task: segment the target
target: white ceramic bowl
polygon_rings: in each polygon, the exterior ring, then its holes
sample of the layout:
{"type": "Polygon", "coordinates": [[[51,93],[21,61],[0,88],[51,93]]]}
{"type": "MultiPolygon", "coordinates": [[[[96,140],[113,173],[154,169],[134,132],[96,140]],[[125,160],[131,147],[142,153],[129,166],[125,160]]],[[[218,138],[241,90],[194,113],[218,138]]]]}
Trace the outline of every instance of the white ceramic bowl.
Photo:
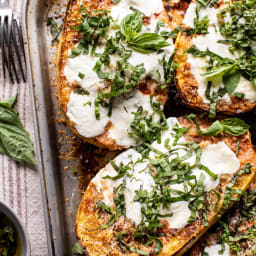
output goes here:
{"type": "Polygon", "coordinates": [[[21,243],[21,256],[30,256],[30,248],[28,236],[21,222],[18,217],[11,208],[7,206],[4,202],[0,201],[0,213],[2,213],[8,217],[16,229],[17,232],[21,243]]]}

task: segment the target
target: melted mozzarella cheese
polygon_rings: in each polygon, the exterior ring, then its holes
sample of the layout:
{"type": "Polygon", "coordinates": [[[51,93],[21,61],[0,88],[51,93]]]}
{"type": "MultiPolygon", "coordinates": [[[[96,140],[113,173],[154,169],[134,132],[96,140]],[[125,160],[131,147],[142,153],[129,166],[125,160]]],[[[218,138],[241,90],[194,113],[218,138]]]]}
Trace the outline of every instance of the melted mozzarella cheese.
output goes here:
{"type": "Polygon", "coordinates": [[[157,13],[161,13],[163,10],[163,5],[162,0],[145,1],[143,0],[121,0],[119,4],[112,7],[111,10],[111,15],[115,21],[121,21],[125,16],[133,12],[130,8],[131,6],[140,11],[146,16],[150,16],[153,14],[157,13]]]}
{"type": "MultiPolygon", "coordinates": [[[[99,57],[88,55],[80,55],[74,58],[68,58],[64,69],[64,73],[67,79],[70,83],[74,82],[78,83],[81,87],[89,93],[89,95],[80,95],[71,93],[69,102],[67,106],[67,115],[70,120],[74,122],[76,130],[85,138],[90,138],[98,136],[104,133],[108,122],[112,123],[108,134],[110,138],[114,139],[117,145],[129,147],[138,143],[135,137],[129,136],[127,132],[134,117],[133,112],[137,112],[138,106],[143,106],[143,109],[148,111],[149,116],[153,111],[150,102],[150,95],[145,95],[138,91],[133,92],[129,97],[122,96],[114,99],[111,118],[107,116],[107,109],[100,106],[100,120],[96,120],[94,102],[97,95],[98,91],[104,88],[105,84],[104,80],[100,79],[97,74],[93,69],[99,57]],[[85,74],[83,78],[79,77],[79,73],[85,74]]],[[[140,64],[144,64],[145,72],[141,77],[142,80],[149,76],[158,82],[164,83],[164,71],[163,66],[160,62],[165,56],[167,60],[174,50],[174,46],[172,40],[168,39],[170,46],[163,48],[161,52],[157,52],[150,54],[144,54],[133,50],[128,60],[131,65],[135,66],[140,64]]],[[[135,7],[144,6],[141,10],[149,15],[153,12],[162,11],[162,6],[156,0],[151,3],[146,5],[140,1],[135,1],[135,7]]],[[[110,65],[107,67],[103,67],[103,71],[114,74],[117,68],[116,62],[120,57],[116,54],[110,55],[110,65]]],[[[123,12],[130,12],[130,6],[134,4],[133,0],[122,0],[119,4],[113,7],[112,10],[123,9],[123,12]],[[128,4],[128,6],[124,7],[123,4],[128,4]]],[[[142,26],[142,32],[154,32],[158,23],[158,19],[152,17],[149,24],[142,26]]],[[[106,45],[106,41],[104,38],[99,44],[96,50],[97,53],[102,53],[106,45]]],[[[111,27],[107,33],[110,36],[114,36],[116,31],[115,27],[111,27]]],[[[170,31],[167,24],[160,26],[160,31],[170,31]]],[[[130,71],[126,71],[128,77],[130,71]]],[[[69,54],[72,53],[70,49],[69,54]]],[[[162,4],[161,0],[158,1],[162,4]]]]}
{"type": "Polygon", "coordinates": [[[218,252],[222,250],[222,248],[220,244],[216,244],[218,245],[214,245],[205,247],[204,251],[210,256],[215,256],[219,255],[226,256],[230,256],[230,250],[229,246],[225,244],[224,251],[222,254],[218,254],[220,253],[218,252]]]}
{"type": "MultiPolygon", "coordinates": [[[[117,180],[103,179],[101,178],[107,175],[115,176],[116,172],[110,164],[107,167],[100,171],[92,181],[96,186],[99,192],[103,194],[104,200],[109,206],[113,206],[113,189],[126,181],[125,200],[126,216],[133,221],[136,225],[140,223],[141,219],[141,207],[139,202],[134,202],[135,191],[141,188],[150,192],[155,184],[154,180],[148,167],[149,160],[137,161],[142,159],[142,155],[133,149],[129,149],[121,154],[114,160],[117,165],[121,164],[125,165],[129,164],[132,169],[129,176],[117,180]]],[[[218,179],[216,181],[205,172],[195,167],[192,171],[192,175],[195,175],[198,179],[201,173],[204,173],[205,178],[204,183],[205,191],[208,191],[216,187],[219,181],[219,177],[223,174],[233,174],[239,169],[240,163],[233,151],[223,142],[219,142],[215,144],[210,144],[202,148],[201,163],[209,168],[213,172],[218,175],[218,179]]],[[[162,218],[168,222],[170,228],[181,228],[185,226],[191,214],[189,207],[189,201],[179,201],[171,204],[169,207],[160,209],[160,214],[164,215],[170,213],[174,214],[170,217],[162,218]]],[[[168,152],[165,143],[168,138],[170,147],[175,139],[171,134],[174,126],[179,125],[177,118],[168,118],[167,121],[169,128],[168,130],[164,131],[161,137],[161,143],[153,142],[152,147],[164,153],[168,152]]],[[[181,157],[186,154],[185,150],[180,147],[182,146],[172,146],[172,149],[176,149],[179,157],[181,157]]],[[[170,188],[175,190],[184,191],[184,187],[183,183],[170,185],[170,188]]],[[[189,159],[185,160],[192,165],[195,163],[196,156],[193,154],[189,159]]],[[[157,155],[152,150],[149,155],[149,158],[153,159],[157,155]]],[[[174,192],[173,192],[169,196],[174,197],[180,196],[174,192]]],[[[183,136],[178,142],[185,142],[183,136]]],[[[176,157],[178,157],[175,155],[170,156],[170,160],[176,157]]]]}
{"type": "Polygon", "coordinates": [[[215,188],[218,185],[220,176],[223,174],[232,174],[236,172],[239,168],[240,166],[240,162],[233,151],[222,141],[215,144],[210,144],[202,148],[201,163],[206,166],[214,173],[218,175],[218,179],[214,180],[211,176],[207,175],[204,171],[197,169],[197,168],[193,170],[193,174],[197,176],[199,179],[200,173],[204,173],[205,174],[205,178],[204,182],[205,190],[208,191],[215,188]]]}
{"type": "Polygon", "coordinates": [[[68,118],[74,123],[76,128],[80,135],[89,138],[94,137],[100,134],[104,133],[105,129],[109,119],[107,116],[107,109],[100,107],[101,116],[100,120],[96,120],[95,111],[94,101],[96,96],[97,96],[97,92],[90,91],[90,95],[80,95],[76,93],[72,92],[70,98],[67,108],[68,109],[67,114],[68,118]]]}
{"type": "Polygon", "coordinates": [[[116,99],[115,102],[110,119],[112,125],[109,131],[109,136],[115,140],[118,145],[136,145],[137,143],[135,137],[128,136],[128,131],[130,127],[130,124],[133,120],[135,115],[131,113],[137,112],[138,107],[142,105],[144,110],[148,111],[148,115],[152,114],[153,111],[151,105],[150,100],[150,96],[142,94],[140,91],[136,91],[130,98],[126,99],[122,97],[116,99]]]}
{"type": "Polygon", "coordinates": [[[100,106],[100,118],[98,121],[95,116],[95,110],[94,101],[97,96],[97,93],[93,93],[93,91],[89,89],[90,95],[80,95],[76,93],[72,92],[70,96],[70,99],[67,107],[68,109],[67,115],[72,122],[74,122],[76,128],[79,133],[83,136],[87,138],[92,138],[104,133],[106,127],[109,121],[110,121],[112,125],[109,129],[108,134],[109,137],[115,140],[118,145],[126,146],[135,145],[138,143],[135,137],[129,136],[128,132],[130,124],[133,120],[134,116],[132,113],[137,112],[138,106],[143,106],[144,110],[148,111],[148,115],[152,114],[153,112],[150,101],[150,96],[144,94],[139,91],[134,91],[134,93],[127,99],[123,97],[120,97],[115,100],[113,104],[111,117],[108,117],[106,108],[100,106]]]}
{"type": "MultiPolygon", "coordinates": [[[[93,71],[93,67],[95,66],[97,59],[96,57],[88,55],[82,55],[82,54],[74,58],[67,58],[67,62],[64,69],[64,74],[70,83],[75,82],[79,83],[82,87],[86,90],[92,86],[101,82],[103,81],[100,79],[95,71],[93,71]],[[79,76],[79,73],[84,74],[85,76],[82,80],[79,76]]],[[[69,51],[70,55],[71,51],[69,51]]]]}
{"type": "Polygon", "coordinates": [[[167,60],[170,55],[171,55],[174,49],[174,45],[173,45],[171,40],[167,40],[170,44],[170,46],[165,48],[159,53],[160,52],[156,52],[149,54],[145,54],[133,51],[129,59],[129,63],[130,63],[135,66],[136,65],[140,65],[138,64],[144,63],[144,68],[145,66],[146,71],[143,75],[142,73],[141,79],[143,79],[147,77],[150,77],[155,80],[162,83],[164,82],[164,72],[163,65],[160,63],[165,55],[167,60]],[[160,73],[160,78],[159,76],[160,73]]]}
{"type": "MultiPolygon", "coordinates": [[[[213,8],[201,8],[199,14],[199,20],[208,15],[209,21],[208,34],[204,35],[198,35],[193,37],[193,43],[199,50],[204,51],[207,49],[223,57],[226,57],[234,60],[237,55],[236,52],[234,56],[229,50],[229,44],[224,44],[218,43],[218,40],[223,40],[225,39],[218,30],[218,22],[217,15],[220,10],[213,8]]],[[[190,63],[190,68],[191,72],[196,80],[198,84],[198,93],[201,97],[204,103],[210,103],[210,101],[206,98],[205,94],[207,86],[209,80],[200,75],[204,73],[207,65],[207,57],[195,57],[191,54],[188,54],[187,62],[190,63]]],[[[248,80],[242,76],[234,92],[237,93],[242,93],[245,95],[245,99],[247,99],[251,102],[256,102],[256,91],[252,83],[248,80]]],[[[196,3],[191,3],[186,13],[183,23],[187,26],[193,28],[194,26],[194,18],[196,18],[196,3]]],[[[223,83],[222,78],[217,78],[212,82],[212,86],[211,90],[217,92],[220,87],[224,87],[223,83]]],[[[227,102],[230,102],[230,97],[227,93],[221,98],[227,102]]],[[[230,15],[226,15],[225,22],[230,21],[230,15]]]]}

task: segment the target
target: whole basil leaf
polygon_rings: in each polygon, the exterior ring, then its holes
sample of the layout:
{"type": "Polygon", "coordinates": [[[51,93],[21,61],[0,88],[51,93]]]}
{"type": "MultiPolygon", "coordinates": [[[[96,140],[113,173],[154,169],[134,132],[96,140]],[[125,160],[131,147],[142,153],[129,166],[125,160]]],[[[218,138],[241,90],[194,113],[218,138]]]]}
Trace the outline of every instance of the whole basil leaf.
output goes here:
{"type": "Polygon", "coordinates": [[[222,132],[224,128],[222,124],[221,124],[219,120],[216,120],[214,123],[203,132],[202,133],[203,136],[215,136],[222,132]]]}
{"type": "Polygon", "coordinates": [[[11,124],[1,123],[0,121],[0,128],[3,128],[10,131],[12,133],[16,133],[26,138],[28,138],[32,145],[32,141],[30,140],[29,133],[23,128],[21,128],[11,124]]]}
{"type": "Polygon", "coordinates": [[[84,255],[83,249],[82,249],[81,245],[77,242],[72,249],[72,253],[77,254],[84,255]]]}
{"type": "Polygon", "coordinates": [[[223,66],[222,66],[209,71],[204,72],[206,73],[201,74],[201,76],[206,77],[204,78],[210,79],[214,78],[218,76],[221,76],[226,73],[233,69],[235,66],[235,64],[228,64],[223,66]]]}
{"type": "Polygon", "coordinates": [[[20,120],[16,111],[11,108],[5,103],[4,104],[0,104],[0,122],[3,122],[15,125],[19,127],[23,127],[23,126],[20,120]]]}
{"type": "Polygon", "coordinates": [[[130,41],[128,43],[130,47],[137,51],[144,53],[151,53],[159,50],[170,45],[163,37],[155,33],[143,33],[136,36],[130,41]]]}
{"type": "Polygon", "coordinates": [[[3,101],[4,102],[0,102],[0,104],[4,106],[8,106],[9,108],[13,108],[16,102],[17,102],[17,98],[18,94],[17,94],[12,97],[8,99],[3,101]]]}
{"type": "Polygon", "coordinates": [[[1,141],[0,139],[0,154],[7,154],[6,150],[5,150],[4,146],[1,141]]]}
{"type": "Polygon", "coordinates": [[[242,120],[238,118],[228,118],[223,120],[222,119],[221,123],[223,126],[223,130],[224,132],[234,136],[238,136],[242,135],[248,131],[250,127],[248,124],[247,124],[242,120]]]}
{"type": "Polygon", "coordinates": [[[135,13],[125,16],[122,20],[120,25],[120,29],[121,33],[125,36],[128,41],[130,40],[138,34],[141,30],[143,24],[142,17],[142,13],[138,11],[135,12],[135,13]]]}
{"type": "Polygon", "coordinates": [[[16,102],[17,98],[17,94],[15,96],[7,100],[0,102],[0,153],[9,155],[10,157],[19,162],[26,162],[31,164],[35,164],[35,160],[33,148],[33,144],[31,140],[28,132],[24,129],[23,125],[18,116],[18,112],[17,112],[12,108],[16,102]]]}
{"type": "Polygon", "coordinates": [[[30,139],[10,130],[3,127],[0,127],[0,138],[6,152],[15,160],[19,162],[26,162],[30,164],[34,164],[36,163],[34,155],[33,146],[33,145],[30,139]]]}
{"type": "Polygon", "coordinates": [[[226,90],[230,96],[235,90],[236,88],[237,87],[240,80],[240,74],[238,70],[236,69],[224,74],[222,79],[225,86],[226,90]]]}

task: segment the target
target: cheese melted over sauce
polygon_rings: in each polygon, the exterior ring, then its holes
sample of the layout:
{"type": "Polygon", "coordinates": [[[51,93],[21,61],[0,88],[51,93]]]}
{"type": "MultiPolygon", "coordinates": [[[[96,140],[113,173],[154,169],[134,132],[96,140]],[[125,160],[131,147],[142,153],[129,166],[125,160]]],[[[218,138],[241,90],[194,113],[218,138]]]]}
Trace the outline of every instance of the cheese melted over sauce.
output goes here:
{"type": "MultiPolygon", "coordinates": [[[[113,176],[117,174],[113,167],[109,164],[96,175],[92,182],[96,187],[99,193],[103,194],[103,200],[108,206],[113,207],[114,205],[113,201],[114,195],[113,189],[126,181],[125,200],[126,216],[130,219],[137,225],[141,222],[141,207],[139,202],[132,201],[135,195],[135,191],[141,189],[151,191],[155,184],[154,180],[148,167],[149,163],[149,159],[142,159],[142,155],[133,149],[129,149],[115,158],[114,162],[119,166],[122,162],[124,166],[130,163],[132,167],[132,176],[130,177],[126,176],[118,180],[104,179],[102,178],[108,175],[113,176]]],[[[197,180],[202,172],[205,176],[204,185],[205,191],[213,189],[218,185],[220,176],[223,174],[233,174],[239,169],[240,163],[233,151],[223,142],[219,142],[216,144],[212,144],[202,147],[201,163],[208,167],[213,172],[218,175],[218,179],[215,180],[203,171],[196,168],[192,169],[192,175],[196,175],[197,180]]],[[[170,207],[159,210],[161,215],[173,213],[172,217],[164,217],[163,219],[168,221],[169,225],[169,228],[181,228],[185,226],[191,214],[189,207],[189,201],[178,201],[170,205],[170,207]]],[[[168,152],[165,146],[166,139],[168,139],[171,146],[175,138],[171,135],[173,127],[177,124],[179,125],[177,118],[167,118],[169,129],[162,133],[161,143],[153,142],[152,147],[164,153],[168,152]]],[[[179,157],[185,156],[186,152],[179,146],[172,146],[172,149],[176,149],[179,157]]],[[[176,190],[184,191],[184,183],[179,184],[174,184],[169,187],[176,190]]],[[[191,164],[191,165],[195,163],[195,153],[185,161],[191,164]]],[[[152,150],[149,155],[149,158],[154,159],[156,155],[152,150]]],[[[174,197],[179,195],[171,192],[170,196],[174,197]]],[[[174,155],[171,155],[170,160],[178,157],[174,155]]],[[[183,136],[178,142],[185,142],[183,136]]]]}
{"type": "MultiPolygon", "coordinates": [[[[95,137],[104,133],[107,123],[112,122],[108,135],[110,138],[114,139],[117,145],[129,147],[137,144],[136,139],[128,135],[127,131],[134,116],[130,113],[137,112],[138,106],[143,106],[143,109],[147,110],[149,115],[153,112],[150,102],[150,95],[146,95],[139,92],[133,92],[126,99],[124,96],[114,99],[112,114],[111,118],[107,117],[107,110],[100,106],[100,120],[96,119],[95,114],[94,101],[97,96],[99,90],[103,89],[105,85],[104,80],[100,79],[97,74],[93,69],[98,57],[87,55],[80,55],[74,58],[68,58],[64,71],[67,80],[71,83],[75,82],[79,84],[82,88],[90,93],[90,95],[78,95],[72,92],[67,107],[67,117],[74,123],[75,127],[79,134],[86,138],[90,138],[95,137]],[[79,72],[85,75],[82,80],[79,76],[79,72]]],[[[160,52],[156,52],[149,54],[144,54],[133,50],[131,55],[128,60],[131,65],[135,66],[143,63],[146,72],[141,75],[141,80],[149,77],[159,83],[164,83],[164,73],[163,66],[160,62],[165,55],[168,60],[174,49],[172,39],[168,39],[170,46],[163,48],[160,52]]],[[[140,0],[123,0],[117,5],[112,7],[110,16],[119,24],[122,18],[133,12],[130,8],[130,5],[143,12],[146,16],[150,16],[154,13],[159,13],[163,11],[163,5],[161,0],[147,2],[140,0]]],[[[149,24],[144,24],[141,32],[155,32],[156,27],[159,20],[152,16],[149,24]]],[[[110,56],[110,65],[102,71],[114,73],[117,68],[116,62],[120,57],[116,54],[110,56]]],[[[103,39],[99,44],[96,50],[97,53],[103,53],[107,42],[103,39]]],[[[108,35],[114,36],[116,31],[114,26],[109,28],[108,35]]],[[[165,25],[160,27],[160,31],[171,31],[166,23],[165,25]]]]}
{"type": "MultiPolygon", "coordinates": [[[[218,30],[218,23],[217,14],[221,11],[218,9],[208,7],[206,8],[201,8],[199,14],[199,20],[208,15],[209,21],[208,34],[204,35],[199,35],[193,36],[192,42],[199,50],[204,51],[208,48],[212,52],[216,53],[222,57],[226,57],[231,59],[235,59],[235,55],[234,55],[228,50],[229,46],[228,44],[221,44],[216,41],[221,40],[227,39],[222,36],[218,30]]],[[[188,54],[187,62],[190,63],[190,68],[191,72],[196,80],[198,84],[198,93],[201,97],[204,103],[210,103],[210,101],[205,95],[206,90],[207,86],[209,80],[200,75],[204,73],[207,65],[207,57],[195,57],[191,54],[188,54]]],[[[252,103],[256,101],[256,91],[252,83],[241,75],[238,85],[233,93],[242,93],[245,95],[245,99],[247,99],[252,103]]],[[[183,22],[187,26],[193,28],[194,26],[194,18],[196,18],[196,3],[191,3],[188,8],[185,16],[183,22]]],[[[217,78],[213,81],[211,90],[217,92],[220,87],[224,87],[222,80],[217,78]]],[[[227,102],[230,102],[230,97],[227,93],[221,98],[227,102]]],[[[227,14],[225,18],[225,22],[231,21],[231,17],[227,14]]]]}
{"type": "Polygon", "coordinates": [[[220,255],[225,256],[230,256],[230,250],[229,246],[225,244],[224,250],[222,254],[218,254],[220,253],[218,252],[222,250],[222,248],[220,244],[216,244],[218,245],[207,246],[204,251],[209,254],[207,255],[210,256],[216,256],[220,255]]]}

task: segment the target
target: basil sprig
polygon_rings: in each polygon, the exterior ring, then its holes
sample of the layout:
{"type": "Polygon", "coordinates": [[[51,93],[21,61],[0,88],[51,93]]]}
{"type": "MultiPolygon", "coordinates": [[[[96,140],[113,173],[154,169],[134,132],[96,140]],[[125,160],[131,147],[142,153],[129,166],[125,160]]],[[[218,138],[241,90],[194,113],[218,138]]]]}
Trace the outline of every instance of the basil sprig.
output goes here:
{"type": "Polygon", "coordinates": [[[138,11],[135,12],[135,13],[125,16],[121,22],[120,26],[120,30],[123,36],[125,37],[127,42],[130,47],[136,51],[144,53],[152,53],[170,45],[165,39],[164,37],[159,35],[156,33],[138,33],[141,31],[143,22],[142,19],[142,13],[138,11]]]}
{"type": "Polygon", "coordinates": [[[132,39],[134,37],[141,31],[143,23],[142,18],[142,13],[138,11],[135,12],[135,13],[125,16],[121,22],[120,27],[121,34],[122,33],[125,37],[128,41],[132,39]]]}
{"type": "Polygon", "coordinates": [[[0,153],[8,155],[13,159],[18,162],[25,162],[31,164],[35,164],[36,162],[33,149],[33,144],[28,133],[24,128],[23,125],[18,116],[18,114],[13,108],[14,104],[16,103],[17,95],[8,100],[0,103],[0,153]]]}
{"type": "Polygon", "coordinates": [[[152,53],[170,45],[163,37],[155,33],[142,33],[132,38],[128,43],[131,48],[139,52],[146,53],[152,53]]]}
{"type": "Polygon", "coordinates": [[[191,114],[186,117],[187,119],[191,119],[195,124],[197,128],[198,133],[202,136],[216,136],[223,132],[234,136],[239,136],[244,134],[249,130],[250,126],[242,120],[238,118],[227,118],[221,121],[217,120],[210,125],[206,130],[202,131],[198,124],[194,114],[191,114]]]}

